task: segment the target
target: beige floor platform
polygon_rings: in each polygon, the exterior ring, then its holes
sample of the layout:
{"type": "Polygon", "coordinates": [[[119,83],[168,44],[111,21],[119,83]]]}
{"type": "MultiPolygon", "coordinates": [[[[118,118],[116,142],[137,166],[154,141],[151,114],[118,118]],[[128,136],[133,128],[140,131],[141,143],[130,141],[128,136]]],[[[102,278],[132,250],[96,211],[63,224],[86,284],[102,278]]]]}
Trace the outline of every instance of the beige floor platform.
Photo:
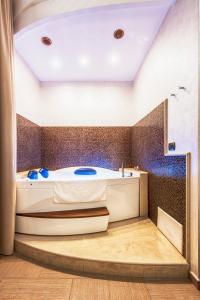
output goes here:
{"type": "Polygon", "coordinates": [[[15,247],[16,251],[24,255],[53,266],[59,267],[63,269],[81,272],[117,276],[122,276],[134,278],[157,279],[180,279],[187,278],[189,266],[182,256],[149,219],[143,219],[139,218],[121,222],[111,223],[107,232],[75,236],[37,236],[20,234],[16,234],[15,243],[15,247]]]}

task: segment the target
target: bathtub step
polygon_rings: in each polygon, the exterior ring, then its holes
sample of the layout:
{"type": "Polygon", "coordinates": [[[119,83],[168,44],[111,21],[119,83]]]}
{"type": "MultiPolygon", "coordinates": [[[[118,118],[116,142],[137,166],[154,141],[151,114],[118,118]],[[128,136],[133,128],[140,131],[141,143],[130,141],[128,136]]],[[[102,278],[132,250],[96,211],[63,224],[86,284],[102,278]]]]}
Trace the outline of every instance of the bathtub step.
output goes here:
{"type": "Polygon", "coordinates": [[[17,213],[18,216],[28,217],[43,218],[83,218],[92,217],[105,216],[109,215],[109,211],[108,211],[107,207],[97,207],[99,208],[81,209],[76,210],[56,211],[43,212],[27,213],[17,213]]]}
{"type": "Polygon", "coordinates": [[[108,226],[109,217],[109,213],[106,207],[102,207],[98,208],[84,209],[79,210],[61,211],[46,212],[28,213],[18,213],[16,216],[16,232],[21,233],[37,235],[70,235],[85,234],[106,231],[108,226]]]}

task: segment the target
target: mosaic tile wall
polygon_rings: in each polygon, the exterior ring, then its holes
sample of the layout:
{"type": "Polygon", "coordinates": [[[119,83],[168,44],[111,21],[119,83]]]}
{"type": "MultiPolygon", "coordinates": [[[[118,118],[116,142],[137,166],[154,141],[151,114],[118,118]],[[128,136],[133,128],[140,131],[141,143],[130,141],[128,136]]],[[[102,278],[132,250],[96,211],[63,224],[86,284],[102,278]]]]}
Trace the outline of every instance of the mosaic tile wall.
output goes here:
{"type": "Polygon", "coordinates": [[[123,161],[126,166],[130,166],[131,150],[131,127],[42,127],[42,161],[43,165],[51,169],[63,168],[64,167],[86,165],[110,168],[116,170],[120,168],[123,161]]]}
{"type": "Polygon", "coordinates": [[[41,129],[39,126],[23,117],[17,114],[17,170],[18,172],[40,167],[41,165],[41,129]]]}
{"type": "Polygon", "coordinates": [[[162,103],[148,115],[132,127],[132,162],[134,166],[139,166],[140,169],[145,170],[149,172],[149,188],[148,192],[149,202],[149,216],[156,225],[157,219],[157,208],[158,206],[168,213],[185,227],[186,191],[186,160],[185,156],[164,156],[164,103],[162,103]]]}

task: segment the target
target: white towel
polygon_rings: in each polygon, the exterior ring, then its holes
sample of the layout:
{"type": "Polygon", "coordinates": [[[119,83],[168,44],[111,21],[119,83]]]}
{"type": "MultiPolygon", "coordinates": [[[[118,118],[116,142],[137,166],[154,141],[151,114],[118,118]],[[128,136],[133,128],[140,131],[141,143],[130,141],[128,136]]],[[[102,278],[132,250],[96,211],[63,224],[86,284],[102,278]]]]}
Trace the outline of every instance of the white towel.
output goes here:
{"type": "Polygon", "coordinates": [[[104,201],[106,198],[106,192],[107,182],[104,180],[93,180],[89,181],[87,180],[80,180],[82,181],[60,182],[55,182],[54,188],[55,194],[54,202],[57,203],[74,203],[87,202],[104,201]]]}

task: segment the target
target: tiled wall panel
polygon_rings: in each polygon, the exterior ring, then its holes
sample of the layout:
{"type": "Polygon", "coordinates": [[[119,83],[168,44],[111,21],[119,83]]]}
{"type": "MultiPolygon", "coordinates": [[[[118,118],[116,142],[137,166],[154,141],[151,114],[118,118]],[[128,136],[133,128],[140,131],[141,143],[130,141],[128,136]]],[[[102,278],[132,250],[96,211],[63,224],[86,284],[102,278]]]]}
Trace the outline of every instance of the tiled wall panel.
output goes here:
{"type": "Polygon", "coordinates": [[[109,168],[117,170],[121,165],[123,161],[126,166],[130,166],[131,150],[131,145],[130,141],[131,135],[131,127],[42,127],[42,161],[43,165],[51,169],[55,169],[73,166],[88,165],[109,168]]]}
{"type": "Polygon", "coordinates": [[[132,162],[134,166],[139,166],[139,168],[148,172],[149,172],[149,188],[148,192],[149,202],[149,216],[156,225],[157,219],[157,208],[158,206],[168,213],[185,227],[186,190],[186,161],[185,156],[164,156],[164,102],[155,109],[132,128],[132,162]]]}
{"type": "Polygon", "coordinates": [[[17,170],[18,172],[35,168],[39,168],[41,165],[41,129],[39,126],[23,117],[17,114],[17,170]]]}

